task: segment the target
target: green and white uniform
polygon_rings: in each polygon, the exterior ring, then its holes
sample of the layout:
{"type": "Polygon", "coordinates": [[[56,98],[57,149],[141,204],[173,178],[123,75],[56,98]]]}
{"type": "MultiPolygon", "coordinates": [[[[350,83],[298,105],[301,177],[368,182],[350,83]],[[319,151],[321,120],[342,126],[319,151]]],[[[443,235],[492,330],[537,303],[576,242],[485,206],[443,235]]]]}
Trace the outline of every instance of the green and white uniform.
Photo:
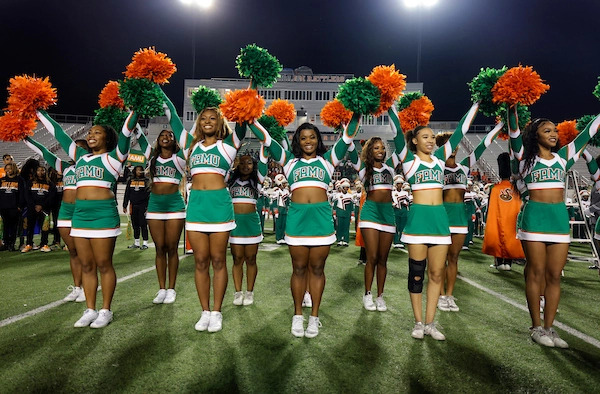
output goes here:
{"type": "MultiPolygon", "coordinates": [[[[581,151],[587,143],[596,133],[600,124],[600,116],[595,117],[578,136],[570,143],[564,146],[557,152],[553,154],[553,158],[548,160],[536,157],[529,169],[525,168],[523,143],[515,111],[509,111],[509,132],[511,148],[519,162],[519,172],[529,190],[558,189],[564,189],[566,173],[579,157],[581,151]]],[[[569,216],[564,202],[552,204],[537,202],[530,199],[524,206],[517,237],[522,240],[558,243],[570,243],[570,235],[569,216]]]]}
{"type": "MultiPolygon", "coordinates": [[[[337,141],[331,149],[320,156],[307,160],[303,158],[297,158],[289,151],[284,149],[280,144],[273,140],[265,129],[257,121],[250,125],[251,130],[267,148],[272,158],[283,166],[284,174],[289,182],[290,190],[293,196],[294,190],[304,187],[316,187],[327,191],[335,167],[343,159],[354,136],[358,130],[357,126],[360,116],[355,114],[349,125],[344,131],[342,138],[337,141]],[[347,131],[352,129],[352,135],[347,131]]],[[[313,204],[303,204],[291,202],[289,207],[285,233],[285,242],[289,245],[296,246],[308,246],[331,245],[336,239],[331,206],[327,200],[322,202],[313,204]]]]}
{"type": "MultiPolygon", "coordinates": [[[[43,111],[38,111],[37,116],[47,129],[58,141],[67,154],[76,162],[75,167],[76,187],[98,187],[113,190],[123,165],[127,158],[130,146],[130,138],[137,122],[137,114],[132,111],[128,116],[119,135],[117,145],[112,151],[96,155],[89,153],[84,149],[77,146],[73,140],[68,136],[60,126],[43,111]]],[[[121,234],[120,221],[115,199],[107,200],[76,200],[70,235],[74,237],[91,238],[102,238],[115,237],[121,234]]]]}
{"type": "Polygon", "coordinates": [[[263,239],[262,229],[259,216],[256,210],[256,205],[259,194],[259,186],[248,180],[244,181],[236,179],[234,183],[229,187],[229,191],[233,204],[251,204],[255,208],[254,212],[244,214],[234,213],[235,218],[236,228],[231,231],[229,241],[232,244],[236,244],[247,245],[260,243],[263,239]]]}

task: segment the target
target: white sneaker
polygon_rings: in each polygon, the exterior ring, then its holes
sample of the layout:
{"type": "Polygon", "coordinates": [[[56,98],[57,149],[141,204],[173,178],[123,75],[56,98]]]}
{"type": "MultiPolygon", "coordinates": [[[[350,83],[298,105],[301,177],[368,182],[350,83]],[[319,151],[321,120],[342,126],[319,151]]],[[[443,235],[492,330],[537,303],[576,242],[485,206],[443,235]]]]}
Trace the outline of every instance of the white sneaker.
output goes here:
{"type": "Polygon", "coordinates": [[[242,290],[234,293],[233,305],[234,305],[238,306],[243,305],[244,298],[242,290]]]}
{"type": "Polygon", "coordinates": [[[458,312],[459,310],[459,308],[456,303],[456,298],[453,296],[446,296],[447,306],[449,311],[458,312]]]}
{"type": "Polygon", "coordinates": [[[440,295],[438,299],[437,308],[442,311],[450,311],[448,304],[448,298],[449,297],[440,295]]]}
{"type": "Polygon", "coordinates": [[[221,330],[222,330],[222,313],[218,311],[211,311],[210,314],[210,321],[208,327],[208,331],[211,332],[217,332],[221,330]]]}
{"type": "Polygon", "coordinates": [[[166,293],[163,303],[166,304],[171,304],[175,302],[176,298],[176,291],[173,289],[168,289],[167,288],[166,293]]]}
{"type": "Polygon", "coordinates": [[[304,319],[302,315],[294,315],[292,321],[291,333],[296,337],[304,337],[305,333],[303,325],[304,319]]]}
{"type": "Polygon", "coordinates": [[[537,326],[539,327],[532,328],[531,331],[531,337],[533,341],[541,345],[548,347],[555,347],[553,339],[549,336],[547,332],[542,326],[537,326]]]}
{"type": "Polygon", "coordinates": [[[497,269],[500,271],[511,271],[511,266],[507,264],[501,264],[497,266],[497,269]]]}
{"type": "Polygon", "coordinates": [[[156,295],[156,296],[153,301],[154,304],[161,304],[164,302],[166,295],[167,291],[164,289],[159,289],[159,290],[156,295]]]}
{"type": "Polygon", "coordinates": [[[302,304],[302,307],[312,308],[312,300],[311,296],[309,292],[305,292],[302,304]]]}
{"type": "Polygon", "coordinates": [[[84,289],[81,286],[79,292],[79,293],[76,299],[75,298],[75,302],[79,303],[81,302],[85,302],[86,300],[84,289]]]}
{"type": "Polygon", "coordinates": [[[210,320],[211,315],[211,311],[202,311],[201,317],[200,318],[198,322],[196,323],[195,328],[198,331],[206,331],[208,328],[210,320]]]}
{"type": "Polygon", "coordinates": [[[319,327],[321,327],[322,326],[320,322],[318,317],[313,316],[309,316],[309,319],[307,328],[304,335],[308,338],[313,338],[317,336],[319,332],[319,327]]]}
{"type": "Polygon", "coordinates": [[[375,301],[377,311],[384,312],[382,311],[387,311],[387,306],[385,301],[383,298],[383,294],[379,296],[378,296],[375,301]]]}
{"type": "Polygon", "coordinates": [[[87,308],[84,312],[82,316],[79,320],[75,322],[74,327],[86,327],[88,326],[98,318],[98,312],[92,309],[87,308]]]}
{"type": "Polygon", "coordinates": [[[107,309],[102,309],[98,312],[98,316],[90,325],[91,328],[102,328],[107,326],[113,319],[113,312],[107,309]]]}
{"type": "Polygon", "coordinates": [[[366,310],[371,311],[375,311],[377,308],[373,300],[371,292],[367,292],[367,294],[363,295],[363,305],[366,310]]]}
{"type": "Polygon", "coordinates": [[[437,329],[436,324],[437,323],[433,322],[426,325],[425,324],[424,330],[424,334],[430,336],[434,339],[438,341],[442,341],[446,339],[444,335],[437,329]]]}
{"type": "Polygon", "coordinates": [[[245,296],[244,294],[243,305],[245,306],[252,305],[254,301],[253,296],[253,291],[246,291],[245,296]]]}
{"type": "Polygon", "coordinates": [[[555,348],[556,347],[565,349],[569,347],[568,343],[559,337],[558,333],[555,331],[553,327],[550,328],[546,330],[548,336],[552,339],[555,348]]]}
{"type": "Polygon", "coordinates": [[[62,300],[68,302],[75,301],[77,298],[81,289],[80,287],[75,287],[71,285],[66,289],[70,290],[70,293],[62,300]]]}
{"type": "Polygon", "coordinates": [[[410,336],[416,339],[423,339],[424,337],[424,326],[422,322],[416,322],[410,336]]]}

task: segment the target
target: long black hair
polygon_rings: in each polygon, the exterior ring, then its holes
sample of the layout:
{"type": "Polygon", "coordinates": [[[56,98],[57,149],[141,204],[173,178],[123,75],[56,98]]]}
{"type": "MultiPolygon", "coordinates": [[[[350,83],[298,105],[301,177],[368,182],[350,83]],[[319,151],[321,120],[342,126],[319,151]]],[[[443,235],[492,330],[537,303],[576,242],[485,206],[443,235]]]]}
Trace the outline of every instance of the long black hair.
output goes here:
{"type": "Polygon", "coordinates": [[[422,130],[426,128],[431,128],[428,126],[418,126],[412,130],[407,131],[405,134],[405,138],[408,149],[414,153],[416,153],[416,146],[413,142],[412,139],[417,137],[418,133],[422,130]]]}
{"type": "MultiPolygon", "coordinates": [[[[544,118],[537,118],[528,124],[525,128],[522,138],[524,153],[522,161],[524,164],[522,173],[519,175],[523,176],[527,174],[533,165],[534,162],[539,153],[539,148],[537,131],[542,124],[546,122],[552,122],[548,119],[544,118]]],[[[557,141],[557,144],[550,150],[553,152],[559,151],[560,141],[557,141]]]]}
{"type": "MultiPolygon", "coordinates": [[[[242,155],[239,159],[246,157],[250,158],[253,164],[253,169],[249,176],[248,180],[249,180],[252,188],[257,189],[258,185],[258,168],[257,170],[258,165],[256,160],[250,155],[242,155]]],[[[231,174],[227,182],[228,187],[231,187],[235,182],[235,181],[243,176],[240,171],[240,166],[239,163],[231,174]]]]}
{"type": "MultiPolygon", "coordinates": [[[[375,143],[380,142],[383,144],[383,140],[379,137],[375,136],[366,141],[363,147],[360,155],[361,159],[365,166],[365,173],[364,184],[365,190],[371,185],[373,176],[375,159],[374,157],[373,150],[375,143]]],[[[385,143],[384,148],[385,150],[385,143]]]]}
{"type": "MultiPolygon", "coordinates": [[[[108,125],[99,124],[93,126],[99,126],[103,128],[105,132],[106,136],[106,148],[107,152],[110,152],[116,148],[118,141],[118,133],[114,130],[112,126],[108,125]]],[[[91,149],[88,148],[88,152],[92,153],[91,149]]]]}
{"type": "Polygon", "coordinates": [[[160,155],[162,149],[159,145],[159,139],[161,134],[165,131],[171,133],[173,137],[173,143],[171,148],[172,154],[179,153],[180,147],[177,141],[173,132],[167,129],[163,129],[159,134],[155,143],[155,145],[152,150],[152,156],[150,162],[150,171],[151,179],[155,178],[156,172],[156,163],[157,159],[160,155]]]}
{"type": "Polygon", "coordinates": [[[316,152],[317,156],[322,156],[327,150],[327,149],[322,140],[321,134],[318,128],[314,125],[310,123],[303,123],[298,127],[293,136],[291,144],[292,152],[296,158],[301,158],[303,154],[300,145],[300,132],[305,129],[312,130],[315,132],[317,139],[317,145],[316,152]]]}

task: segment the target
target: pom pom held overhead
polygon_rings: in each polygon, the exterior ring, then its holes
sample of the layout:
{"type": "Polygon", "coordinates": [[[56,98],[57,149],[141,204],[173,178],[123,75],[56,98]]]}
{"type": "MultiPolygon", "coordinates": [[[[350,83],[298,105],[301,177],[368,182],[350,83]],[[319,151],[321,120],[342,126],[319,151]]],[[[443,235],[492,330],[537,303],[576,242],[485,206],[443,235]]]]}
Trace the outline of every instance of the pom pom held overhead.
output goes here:
{"type": "Polygon", "coordinates": [[[198,114],[204,110],[205,108],[212,107],[218,108],[222,101],[222,100],[217,90],[203,86],[199,86],[197,90],[192,94],[191,99],[192,104],[195,110],[198,114]]]}
{"type": "Polygon", "coordinates": [[[536,102],[551,86],[544,83],[538,73],[534,71],[531,66],[518,66],[507,70],[498,80],[492,89],[494,103],[505,103],[511,106],[519,103],[525,105],[530,105],[536,102]]]}
{"type": "Polygon", "coordinates": [[[164,98],[160,90],[156,87],[155,83],[148,79],[129,78],[124,81],[120,82],[119,93],[124,102],[125,106],[136,111],[140,117],[144,117],[149,118],[164,115],[163,104],[164,98]]]}
{"type": "Polygon", "coordinates": [[[567,145],[574,140],[577,136],[579,132],[576,127],[576,120],[571,120],[569,121],[564,121],[556,125],[558,133],[559,141],[559,146],[561,147],[567,145]]]}
{"type": "Polygon", "coordinates": [[[505,66],[500,69],[488,68],[482,68],[477,76],[474,77],[472,81],[468,83],[471,94],[471,98],[473,102],[480,102],[479,111],[486,116],[494,117],[497,116],[503,116],[506,111],[498,104],[493,101],[492,89],[498,80],[498,79],[509,69],[505,66]]]}
{"type": "Polygon", "coordinates": [[[352,117],[352,112],[347,110],[342,103],[335,99],[332,101],[327,102],[320,112],[320,118],[323,124],[334,129],[342,128],[349,123],[352,117]]]}
{"type": "Polygon", "coordinates": [[[350,79],[339,87],[339,92],[336,98],[343,104],[345,108],[354,113],[359,114],[373,114],[378,110],[380,103],[380,95],[379,90],[375,85],[365,78],[360,77],[356,78],[350,79]]]}
{"type": "MultiPolygon", "coordinates": [[[[16,76],[10,79],[10,83],[8,88],[9,96],[7,100],[8,104],[8,110],[12,112],[11,119],[13,119],[12,116],[20,116],[34,118],[37,110],[45,110],[56,103],[56,89],[52,87],[48,77],[40,78],[33,76],[23,75],[21,76],[16,76]]],[[[10,124],[15,124],[11,120],[10,124]]]]}
{"type": "Polygon", "coordinates": [[[34,135],[34,130],[37,124],[35,118],[28,117],[24,117],[19,114],[14,113],[8,110],[3,116],[0,116],[0,140],[10,142],[17,142],[22,141],[25,137],[34,135]]]}
{"type": "Polygon", "coordinates": [[[380,93],[380,103],[379,108],[375,111],[375,115],[379,115],[388,110],[403,92],[406,86],[406,76],[400,73],[395,69],[395,65],[387,66],[380,65],[374,68],[371,73],[367,78],[372,83],[377,87],[380,93]]]}
{"type": "Polygon", "coordinates": [[[124,104],[123,100],[119,95],[119,83],[115,81],[109,81],[102,90],[99,96],[99,100],[98,102],[101,108],[110,107],[116,107],[120,109],[124,109],[124,104]]]}
{"type": "Polygon", "coordinates": [[[279,125],[285,127],[294,121],[296,114],[295,108],[293,104],[286,100],[279,99],[275,99],[271,104],[265,111],[266,115],[274,117],[278,121],[279,125]]]}
{"type": "Polygon", "coordinates": [[[265,103],[264,99],[260,96],[259,96],[257,91],[253,89],[248,89],[244,90],[235,90],[226,94],[224,102],[219,106],[225,118],[236,123],[241,124],[245,122],[252,122],[261,116],[265,103]]]}
{"type": "Polygon", "coordinates": [[[258,87],[271,87],[279,77],[283,68],[279,61],[265,49],[260,47],[255,44],[251,44],[242,49],[236,60],[236,66],[241,77],[251,79],[251,86],[254,90],[258,87]]]}
{"type": "Polygon", "coordinates": [[[128,78],[147,79],[159,84],[163,84],[168,83],[169,78],[174,74],[177,69],[175,65],[167,55],[161,52],[157,52],[153,47],[138,50],[132,58],[132,62],[128,65],[124,74],[128,78]]]}

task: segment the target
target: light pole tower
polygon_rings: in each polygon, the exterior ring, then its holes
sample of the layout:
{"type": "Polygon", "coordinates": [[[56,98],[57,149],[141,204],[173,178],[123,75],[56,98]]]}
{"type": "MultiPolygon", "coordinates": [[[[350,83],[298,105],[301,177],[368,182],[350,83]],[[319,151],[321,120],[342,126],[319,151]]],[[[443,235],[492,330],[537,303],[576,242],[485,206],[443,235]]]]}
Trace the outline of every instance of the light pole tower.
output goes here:
{"type": "Polygon", "coordinates": [[[407,8],[412,9],[417,9],[418,15],[418,42],[417,53],[416,74],[417,82],[420,82],[421,55],[422,49],[422,29],[423,9],[432,7],[437,4],[438,0],[403,0],[404,4],[407,8]]]}

